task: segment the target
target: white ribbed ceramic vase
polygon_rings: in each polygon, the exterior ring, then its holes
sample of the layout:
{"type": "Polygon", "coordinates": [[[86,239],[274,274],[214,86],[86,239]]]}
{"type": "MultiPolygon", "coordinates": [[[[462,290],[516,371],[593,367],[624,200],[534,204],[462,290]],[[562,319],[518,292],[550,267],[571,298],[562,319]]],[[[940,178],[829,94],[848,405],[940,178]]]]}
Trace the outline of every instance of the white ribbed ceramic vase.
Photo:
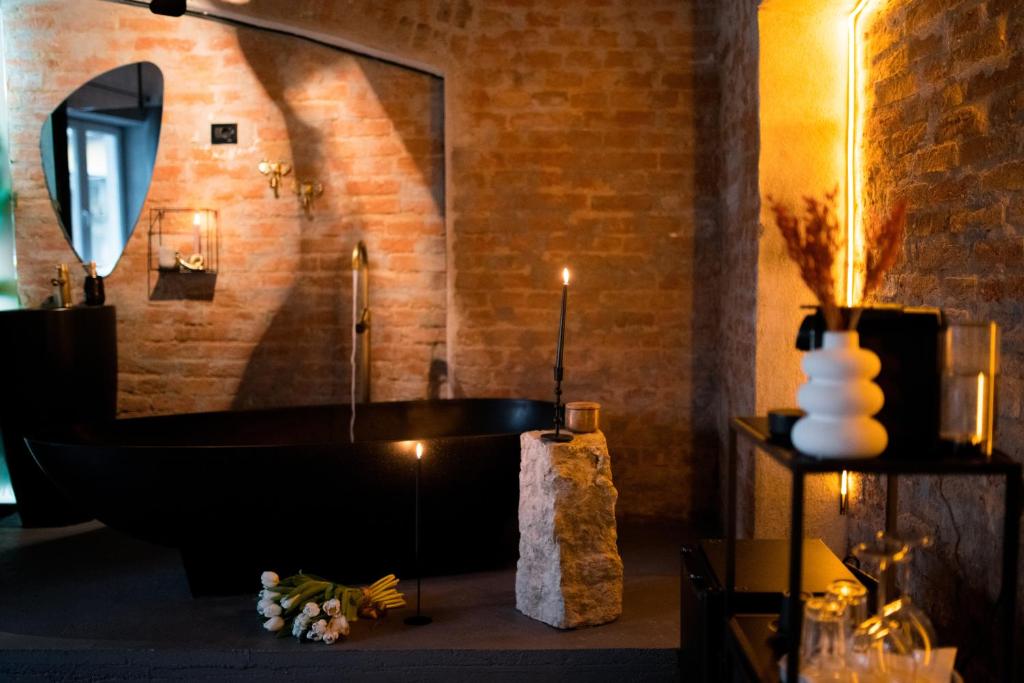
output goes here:
{"type": "Polygon", "coordinates": [[[859,347],[859,335],[855,332],[825,332],[823,348],[805,353],[801,366],[809,379],[797,392],[798,405],[808,414],[794,425],[791,436],[793,445],[803,453],[823,458],[865,458],[877,456],[885,450],[888,440],[885,428],[873,417],[884,405],[884,396],[879,386],[872,381],[880,372],[881,364],[877,354],[859,347]]]}

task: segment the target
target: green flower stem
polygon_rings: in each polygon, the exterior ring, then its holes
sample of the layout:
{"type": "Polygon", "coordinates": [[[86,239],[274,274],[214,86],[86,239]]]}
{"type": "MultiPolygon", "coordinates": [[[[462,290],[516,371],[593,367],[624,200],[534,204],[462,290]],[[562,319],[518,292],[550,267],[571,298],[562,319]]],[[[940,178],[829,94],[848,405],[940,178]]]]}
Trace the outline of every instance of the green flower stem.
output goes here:
{"type": "Polygon", "coordinates": [[[330,585],[329,582],[311,581],[307,581],[303,586],[289,594],[289,598],[292,602],[291,606],[285,610],[285,614],[290,615],[297,611],[302,609],[304,605],[311,598],[325,588],[330,585]]]}

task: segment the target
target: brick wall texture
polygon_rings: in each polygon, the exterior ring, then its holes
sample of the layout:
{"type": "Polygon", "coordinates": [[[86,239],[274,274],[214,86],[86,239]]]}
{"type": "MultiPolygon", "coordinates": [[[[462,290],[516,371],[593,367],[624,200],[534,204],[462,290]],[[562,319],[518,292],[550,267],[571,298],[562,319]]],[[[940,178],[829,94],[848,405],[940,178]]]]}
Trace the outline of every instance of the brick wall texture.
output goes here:
{"type": "MultiPolygon", "coordinates": [[[[713,145],[718,149],[719,209],[716,232],[706,238],[700,253],[717,265],[718,329],[707,336],[712,345],[707,355],[716,359],[716,384],[719,389],[717,423],[720,452],[725,453],[728,421],[732,416],[754,414],[757,346],[757,315],[760,200],[758,182],[759,137],[758,50],[759,43],[757,5],[746,0],[714,3],[718,15],[715,57],[720,102],[711,111],[717,111],[718,129],[713,145]]],[[[741,533],[753,534],[754,454],[747,453],[738,459],[738,525],[741,533]]]]}
{"type": "Polygon", "coordinates": [[[200,20],[154,18],[141,9],[90,0],[77,3],[73,16],[54,0],[4,2],[9,65],[20,280],[27,304],[38,304],[54,263],[73,260],[56,229],[38,168],[37,136],[42,120],[66,93],[104,69],[140,59],[155,61],[167,76],[165,130],[149,204],[200,203],[222,211],[222,266],[212,300],[154,301],[147,297],[145,218],[108,283],[108,299],[120,309],[121,412],[135,414],[346,400],[348,381],[349,252],[358,237],[369,241],[375,309],[375,399],[426,398],[430,360],[448,359],[451,395],[549,397],[561,266],[573,269],[565,359],[567,398],[601,401],[624,515],[701,517],[714,488],[715,444],[711,435],[718,404],[712,347],[700,330],[715,329],[707,260],[695,257],[697,235],[717,221],[714,156],[697,113],[710,67],[700,46],[714,41],[713,3],[599,0],[373,0],[216,3],[221,9],[324,33],[443,71],[444,82],[371,60],[200,20]],[[328,188],[311,222],[301,217],[294,198],[273,199],[254,167],[262,156],[293,158],[300,174],[320,175],[328,188]],[[227,150],[209,147],[207,125],[215,120],[239,120],[240,146],[227,150]]]}
{"type": "MultiPolygon", "coordinates": [[[[889,3],[866,28],[870,100],[865,121],[866,210],[880,210],[901,197],[911,204],[905,260],[888,281],[885,295],[896,302],[942,306],[953,320],[995,320],[1003,327],[1002,375],[999,379],[997,445],[1018,460],[1024,457],[1024,424],[1020,394],[1024,379],[1024,153],[1024,5],[1016,0],[914,0],[889,3]]],[[[901,525],[935,531],[938,546],[917,560],[915,593],[938,624],[943,641],[962,644],[961,666],[968,680],[989,680],[997,626],[993,606],[999,590],[1003,488],[999,482],[964,478],[916,479],[901,484],[901,525]]],[[[881,519],[871,513],[884,494],[883,484],[869,481],[860,488],[865,499],[852,506],[858,523],[851,525],[851,542],[881,527],[881,519]]]]}
{"type": "Polygon", "coordinates": [[[53,263],[75,261],[55,222],[39,163],[39,128],[44,118],[71,91],[95,75],[129,62],[152,61],[163,70],[165,85],[163,128],[151,191],[125,255],[106,283],[108,298],[119,310],[119,409],[125,415],[194,411],[339,400],[348,394],[351,305],[350,253],[357,239],[364,239],[372,256],[375,314],[373,379],[378,399],[425,395],[431,357],[445,358],[445,236],[443,220],[443,141],[440,82],[437,78],[312,44],[296,49],[290,39],[197,19],[172,21],[129,7],[87,1],[70,17],[58,1],[5,6],[12,154],[19,200],[16,216],[22,300],[37,305],[48,293],[53,263]],[[161,207],[209,207],[219,210],[220,268],[213,296],[193,299],[191,275],[147,274],[149,211],[161,207]],[[287,177],[279,200],[255,167],[262,157],[291,161],[294,178],[321,178],[328,188],[307,219],[287,177]],[[239,145],[211,146],[208,127],[213,122],[238,122],[239,145]]]}

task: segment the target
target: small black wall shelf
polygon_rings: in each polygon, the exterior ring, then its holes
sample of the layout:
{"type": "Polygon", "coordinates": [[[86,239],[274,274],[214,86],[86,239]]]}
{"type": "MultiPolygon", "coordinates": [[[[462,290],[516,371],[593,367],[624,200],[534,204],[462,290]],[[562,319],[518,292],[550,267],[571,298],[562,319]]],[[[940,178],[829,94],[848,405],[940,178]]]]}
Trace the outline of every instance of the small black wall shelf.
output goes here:
{"type": "Polygon", "coordinates": [[[203,273],[209,275],[216,274],[219,266],[219,248],[218,211],[206,208],[150,208],[149,240],[149,270],[164,273],[177,273],[188,274],[203,273]],[[187,265],[194,262],[198,256],[198,267],[187,265]],[[168,259],[175,254],[181,259],[168,259]]]}
{"type": "Polygon", "coordinates": [[[215,293],[220,251],[219,214],[215,209],[162,207],[150,209],[147,279],[147,286],[150,300],[212,300],[215,293]]]}

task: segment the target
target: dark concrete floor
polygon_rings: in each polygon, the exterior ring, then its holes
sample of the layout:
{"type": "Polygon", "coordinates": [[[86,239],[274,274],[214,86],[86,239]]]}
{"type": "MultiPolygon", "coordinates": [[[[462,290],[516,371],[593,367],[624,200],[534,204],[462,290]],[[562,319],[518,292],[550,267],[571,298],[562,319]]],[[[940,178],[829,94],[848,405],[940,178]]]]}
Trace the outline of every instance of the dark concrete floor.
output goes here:
{"type": "MultiPolygon", "coordinates": [[[[331,647],[276,637],[262,630],[253,597],[191,598],[176,551],[136,541],[94,522],[60,529],[23,530],[10,518],[0,521],[0,680],[127,680],[274,680],[287,676],[303,680],[335,680],[347,673],[371,680],[609,680],[676,680],[679,676],[676,652],[679,640],[679,545],[686,538],[681,528],[668,526],[627,526],[620,530],[620,546],[626,572],[623,615],[615,624],[564,632],[524,617],[514,609],[514,569],[424,580],[423,608],[436,622],[420,629],[402,624],[402,610],[377,625],[358,621],[349,640],[331,647]]],[[[401,588],[414,599],[414,585],[406,584],[401,588]]],[[[259,577],[253,577],[255,595],[259,577]]]]}

